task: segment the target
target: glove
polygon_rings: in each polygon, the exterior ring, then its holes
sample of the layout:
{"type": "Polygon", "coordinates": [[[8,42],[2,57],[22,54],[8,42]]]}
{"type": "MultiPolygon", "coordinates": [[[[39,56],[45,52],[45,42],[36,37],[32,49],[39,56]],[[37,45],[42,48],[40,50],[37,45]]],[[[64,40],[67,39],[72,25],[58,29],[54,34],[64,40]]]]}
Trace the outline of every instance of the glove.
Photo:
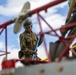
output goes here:
{"type": "Polygon", "coordinates": [[[44,36],[41,31],[40,33],[39,31],[39,34],[42,34],[40,35],[42,40],[43,40],[44,36]]]}
{"type": "Polygon", "coordinates": [[[18,52],[18,57],[21,59],[23,57],[24,53],[21,51],[18,52]]]}

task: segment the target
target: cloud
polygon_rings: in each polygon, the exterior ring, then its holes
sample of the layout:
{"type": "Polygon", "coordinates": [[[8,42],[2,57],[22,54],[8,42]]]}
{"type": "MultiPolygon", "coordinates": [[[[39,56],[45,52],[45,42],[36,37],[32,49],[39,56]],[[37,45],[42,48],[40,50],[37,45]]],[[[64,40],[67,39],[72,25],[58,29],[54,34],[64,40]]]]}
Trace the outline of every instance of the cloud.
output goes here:
{"type": "Polygon", "coordinates": [[[41,46],[37,48],[38,50],[37,54],[38,52],[38,57],[40,57],[42,59],[46,58],[47,56],[46,52],[44,47],[41,46]]]}
{"type": "Polygon", "coordinates": [[[25,2],[26,3],[28,1],[29,1],[31,5],[31,9],[34,9],[35,8],[45,4],[46,3],[50,2],[50,0],[46,1],[44,1],[42,0],[42,1],[38,0],[38,3],[35,2],[37,1],[31,0],[18,0],[14,1],[16,0],[9,1],[11,0],[7,0],[7,2],[6,6],[2,6],[1,4],[0,9],[0,14],[7,16],[14,16],[18,15],[22,8],[25,2]],[[43,1],[43,4],[41,2],[43,1]],[[8,13],[5,13],[6,12],[8,13]]]}
{"type": "MultiPolygon", "coordinates": [[[[48,22],[49,25],[50,25],[50,27],[43,20],[40,20],[41,23],[41,25],[43,32],[45,32],[51,30],[51,28],[53,28],[54,29],[60,28],[61,26],[65,24],[65,16],[63,16],[59,14],[54,14],[44,18],[46,20],[46,22],[48,22]],[[52,27],[50,28],[50,27],[52,27]]],[[[37,18],[35,22],[33,22],[33,30],[34,30],[34,32],[37,32],[38,33],[40,32],[40,28],[38,23],[37,18]]],[[[33,20],[32,21],[33,21],[33,20]]]]}
{"type": "MultiPolygon", "coordinates": [[[[38,0],[37,2],[34,0],[18,0],[14,1],[16,0],[9,1],[11,0],[7,0],[7,2],[6,6],[2,6],[1,4],[0,9],[0,14],[7,16],[14,16],[18,15],[22,8],[25,2],[26,3],[28,1],[29,1],[31,5],[31,9],[30,10],[34,9],[41,6],[53,1],[55,0],[48,0],[46,1],[42,0],[38,0]],[[6,12],[6,13],[5,14],[5,12],[6,12]]],[[[58,6],[59,8],[59,6],[62,7],[66,4],[65,3],[58,6]]]]}
{"type": "MultiPolygon", "coordinates": [[[[28,1],[31,3],[31,9],[30,10],[34,9],[43,5],[50,2],[50,1],[54,1],[52,0],[44,0],[46,1],[42,0],[37,0],[39,1],[33,0],[7,0],[7,3],[5,7],[4,6],[0,6],[0,14],[4,16],[13,17],[14,15],[14,17],[19,14],[20,10],[21,12],[21,8],[22,8],[24,3],[28,1]]],[[[63,23],[64,25],[65,17],[66,16],[61,15],[57,13],[56,14],[57,10],[58,7],[62,8],[67,4],[65,3],[62,4],[59,4],[59,5],[55,7],[49,8],[47,13],[45,13],[45,11],[40,12],[40,13],[51,26],[55,29],[55,28],[59,28],[63,23]]],[[[8,51],[12,53],[8,54],[8,59],[18,58],[18,54],[19,48],[16,48],[13,44],[12,46],[8,46],[8,51]]],[[[38,56],[42,59],[47,57],[45,50],[43,46],[40,46],[38,49],[38,56]]],[[[33,22],[34,26],[34,29],[32,29],[36,32],[39,32],[39,28],[37,20],[37,16],[35,15],[34,14],[31,18],[33,22]]],[[[44,31],[48,30],[49,29],[47,25],[41,20],[42,27],[44,31]]],[[[1,40],[0,45],[0,49],[4,49],[4,44],[1,40]]],[[[17,40],[19,45],[19,35],[22,31],[16,36],[18,36],[17,40]]],[[[2,58],[5,56],[1,56],[3,57],[0,57],[0,61],[2,61],[2,58]]],[[[19,61],[17,65],[18,66],[20,66],[21,65],[19,61]]]]}
{"type": "Polygon", "coordinates": [[[4,48],[4,44],[1,40],[0,42],[0,49],[3,49],[4,48]]]}

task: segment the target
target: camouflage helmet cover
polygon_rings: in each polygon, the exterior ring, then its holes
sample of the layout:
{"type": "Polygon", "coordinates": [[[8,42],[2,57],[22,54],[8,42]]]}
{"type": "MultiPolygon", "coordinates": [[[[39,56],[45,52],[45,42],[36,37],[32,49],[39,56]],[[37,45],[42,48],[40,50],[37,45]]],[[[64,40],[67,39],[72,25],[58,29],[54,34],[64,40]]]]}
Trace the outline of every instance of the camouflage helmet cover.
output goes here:
{"type": "Polygon", "coordinates": [[[27,18],[24,23],[24,28],[29,26],[33,24],[32,23],[30,19],[28,18],[27,18]]]}

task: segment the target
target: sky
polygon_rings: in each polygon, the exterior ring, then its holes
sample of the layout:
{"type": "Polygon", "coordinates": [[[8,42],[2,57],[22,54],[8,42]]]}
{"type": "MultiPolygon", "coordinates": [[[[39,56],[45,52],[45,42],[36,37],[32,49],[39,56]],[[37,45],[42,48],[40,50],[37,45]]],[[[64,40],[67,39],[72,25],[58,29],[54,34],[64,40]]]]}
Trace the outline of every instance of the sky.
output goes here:
{"type": "MultiPolygon", "coordinates": [[[[46,4],[55,0],[44,0],[46,1],[42,0],[0,0],[0,24],[1,24],[10,20],[18,16],[25,2],[26,3],[28,1],[30,2],[31,6],[30,10],[36,9],[36,8],[46,4]]],[[[43,16],[46,21],[50,24],[53,29],[59,28],[60,27],[65,24],[66,17],[68,12],[68,5],[67,1],[62,3],[61,3],[55,6],[51,7],[47,9],[47,13],[44,11],[39,12],[41,16],[43,16]]],[[[7,27],[7,46],[8,44],[7,48],[8,52],[9,52],[11,53],[7,55],[8,59],[14,59],[18,58],[18,51],[20,50],[19,39],[19,35],[25,30],[22,28],[19,33],[15,34],[14,35],[13,28],[15,23],[13,23],[8,26],[7,27]]],[[[31,19],[33,24],[33,29],[32,29],[37,35],[40,31],[39,26],[37,18],[37,15],[35,14],[31,16],[30,19],[31,19]]],[[[49,43],[52,42],[54,42],[59,38],[55,37],[45,34],[44,37],[46,41],[47,49],[49,52],[49,43]]],[[[37,52],[39,57],[42,59],[47,57],[44,47],[44,45],[42,42],[41,46],[38,47],[38,52],[37,52]]],[[[1,51],[5,51],[5,29],[0,36],[0,49],[1,51]]],[[[49,31],[50,29],[45,23],[45,22],[41,20],[41,22],[42,28],[44,32],[49,31]]],[[[1,62],[3,58],[4,57],[6,56],[0,56],[0,66],[1,64],[1,62]]],[[[18,66],[22,66],[22,63],[21,65],[19,61],[16,65],[18,68],[18,66]]],[[[59,31],[58,30],[58,34],[61,35],[59,31]]],[[[0,53],[1,55],[2,53],[2,52],[0,53]]],[[[1,70],[1,67],[0,68],[1,70]]]]}

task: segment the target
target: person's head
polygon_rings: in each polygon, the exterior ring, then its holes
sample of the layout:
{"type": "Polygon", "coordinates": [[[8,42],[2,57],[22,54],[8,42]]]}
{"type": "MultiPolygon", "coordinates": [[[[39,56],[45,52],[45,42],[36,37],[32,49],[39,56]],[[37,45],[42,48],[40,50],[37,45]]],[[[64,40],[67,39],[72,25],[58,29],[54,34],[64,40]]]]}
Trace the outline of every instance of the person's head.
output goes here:
{"type": "Polygon", "coordinates": [[[28,18],[27,18],[24,23],[24,27],[26,30],[27,31],[31,31],[32,29],[32,21],[28,18]]]}

